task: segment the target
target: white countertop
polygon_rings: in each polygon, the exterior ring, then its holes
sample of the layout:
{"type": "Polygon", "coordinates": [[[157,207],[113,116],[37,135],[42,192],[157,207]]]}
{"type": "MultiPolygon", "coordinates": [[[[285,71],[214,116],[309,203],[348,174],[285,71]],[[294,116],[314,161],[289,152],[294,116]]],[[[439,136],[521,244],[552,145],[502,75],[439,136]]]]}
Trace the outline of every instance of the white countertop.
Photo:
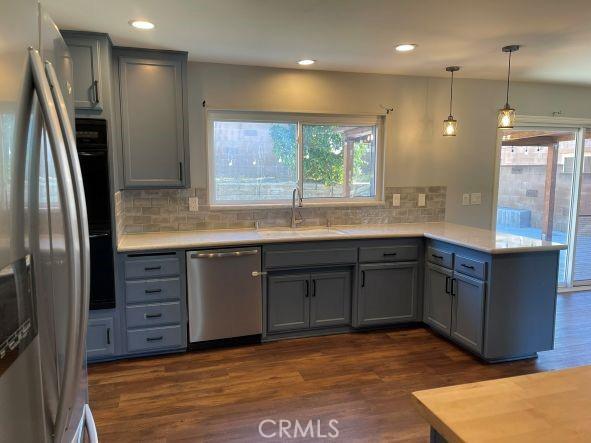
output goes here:
{"type": "Polygon", "coordinates": [[[423,237],[439,240],[492,254],[558,250],[567,249],[565,244],[551,242],[445,222],[411,223],[380,225],[365,225],[304,228],[235,229],[200,231],[178,231],[151,233],[126,234],[121,236],[118,246],[118,252],[145,251],[167,249],[182,249],[212,247],[220,247],[306,241],[363,239],[370,238],[423,237]]]}

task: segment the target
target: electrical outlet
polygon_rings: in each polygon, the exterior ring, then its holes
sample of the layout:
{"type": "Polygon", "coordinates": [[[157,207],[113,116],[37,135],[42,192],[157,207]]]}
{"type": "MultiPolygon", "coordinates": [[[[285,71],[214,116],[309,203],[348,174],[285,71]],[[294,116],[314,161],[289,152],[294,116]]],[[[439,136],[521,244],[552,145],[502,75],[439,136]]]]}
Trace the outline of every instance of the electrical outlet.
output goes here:
{"type": "Polygon", "coordinates": [[[392,201],[392,205],[395,207],[399,207],[401,204],[401,195],[399,194],[393,194],[392,201]]]}
{"type": "Polygon", "coordinates": [[[470,205],[470,194],[466,193],[464,193],[462,197],[462,205],[470,205]]]}
{"type": "Polygon", "coordinates": [[[470,200],[470,204],[473,205],[480,205],[481,203],[481,193],[471,193],[470,200]]]}
{"type": "Polygon", "coordinates": [[[424,207],[426,204],[426,195],[424,194],[419,194],[418,197],[418,206],[420,207],[424,207]]]}
{"type": "Polygon", "coordinates": [[[189,211],[194,212],[198,212],[199,208],[199,206],[198,197],[189,197],[189,211]]]}

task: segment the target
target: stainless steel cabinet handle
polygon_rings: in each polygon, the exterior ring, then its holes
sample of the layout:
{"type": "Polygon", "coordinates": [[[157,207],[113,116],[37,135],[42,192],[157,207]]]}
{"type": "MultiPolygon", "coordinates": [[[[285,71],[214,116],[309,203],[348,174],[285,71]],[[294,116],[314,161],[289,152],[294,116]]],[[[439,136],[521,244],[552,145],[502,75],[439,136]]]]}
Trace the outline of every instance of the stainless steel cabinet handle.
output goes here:
{"type": "MultiPolygon", "coordinates": [[[[73,131],[62,111],[63,98],[58,83],[54,79],[51,87],[46,75],[51,75],[53,70],[50,65],[45,73],[39,52],[30,47],[25,74],[33,79],[22,94],[28,104],[36,92],[46,125],[57,174],[58,188],[63,209],[64,223],[64,232],[70,281],[68,287],[70,312],[68,318],[66,348],[64,353],[67,357],[64,366],[63,378],[64,382],[60,389],[54,431],[53,440],[61,441],[67,426],[67,421],[77,393],[85,340],[85,324],[88,313],[88,283],[87,279],[89,267],[88,258],[88,230],[85,221],[85,206],[84,195],[76,192],[73,174],[80,171],[72,168],[78,164],[70,160],[64,137],[64,131],[69,143],[73,131]],[[84,223],[79,220],[79,215],[83,216],[84,223]],[[60,98],[62,103],[56,103],[56,98],[60,98]],[[62,114],[61,119],[58,110],[62,114]]],[[[23,105],[17,121],[28,122],[26,114],[31,109],[23,105]]],[[[69,147],[75,148],[75,144],[69,147]]]]}
{"type": "Polygon", "coordinates": [[[94,104],[98,104],[99,102],[99,95],[98,84],[98,80],[94,80],[93,85],[94,103],[94,104]]]}
{"type": "Polygon", "coordinates": [[[144,315],[145,319],[149,319],[160,318],[162,317],[162,313],[157,313],[153,314],[146,314],[144,315]]]}
{"type": "Polygon", "coordinates": [[[250,274],[254,277],[265,276],[267,275],[267,272],[265,271],[254,271],[250,274]]]}
{"type": "Polygon", "coordinates": [[[251,255],[255,255],[259,253],[259,251],[255,249],[255,250],[238,251],[230,252],[208,253],[197,253],[191,254],[191,259],[198,258],[218,258],[235,257],[239,257],[251,255]]]}
{"type": "Polygon", "coordinates": [[[90,234],[89,237],[90,239],[101,238],[107,237],[111,235],[108,233],[100,233],[98,234],[90,234]]]}
{"type": "Polygon", "coordinates": [[[150,337],[146,338],[146,341],[149,342],[154,342],[163,340],[163,336],[160,336],[156,337],[150,337]]]}

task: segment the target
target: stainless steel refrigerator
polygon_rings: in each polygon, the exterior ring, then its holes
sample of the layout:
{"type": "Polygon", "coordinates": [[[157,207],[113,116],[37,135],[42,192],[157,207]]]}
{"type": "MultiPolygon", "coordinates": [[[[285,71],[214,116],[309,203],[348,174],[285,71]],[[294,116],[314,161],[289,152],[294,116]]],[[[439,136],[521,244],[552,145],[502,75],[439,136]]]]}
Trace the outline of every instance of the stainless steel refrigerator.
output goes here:
{"type": "Polygon", "coordinates": [[[88,404],[85,348],[89,292],[88,231],[84,194],[75,145],[72,91],[72,64],[67,47],[54,23],[35,0],[0,0],[0,442],[58,442],[97,441],[96,430],[88,404]]]}

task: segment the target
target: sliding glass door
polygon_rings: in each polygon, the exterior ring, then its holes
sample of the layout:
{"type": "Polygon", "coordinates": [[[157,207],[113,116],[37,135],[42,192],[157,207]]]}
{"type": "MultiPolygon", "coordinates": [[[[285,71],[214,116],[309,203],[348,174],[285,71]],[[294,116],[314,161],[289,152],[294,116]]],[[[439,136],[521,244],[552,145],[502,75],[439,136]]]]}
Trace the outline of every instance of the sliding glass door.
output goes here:
{"type": "Polygon", "coordinates": [[[573,285],[577,286],[582,285],[591,285],[591,129],[586,129],[585,131],[582,161],[580,179],[579,198],[579,202],[576,220],[576,235],[573,245],[574,249],[573,260],[573,285]]]}
{"type": "MultiPolygon", "coordinates": [[[[501,139],[501,150],[497,202],[496,225],[497,231],[521,235],[528,237],[569,244],[571,235],[570,231],[573,200],[577,175],[575,171],[578,130],[534,128],[535,129],[514,129],[503,132],[501,139]]],[[[559,274],[559,284],[564,285],[567,281],[570,253],[561,250],[559,274]]],[[[577,260],[584,265],[584,258],[577,260]]],[[[591,220],[587,223],[591,228],[591,220]]]]}

